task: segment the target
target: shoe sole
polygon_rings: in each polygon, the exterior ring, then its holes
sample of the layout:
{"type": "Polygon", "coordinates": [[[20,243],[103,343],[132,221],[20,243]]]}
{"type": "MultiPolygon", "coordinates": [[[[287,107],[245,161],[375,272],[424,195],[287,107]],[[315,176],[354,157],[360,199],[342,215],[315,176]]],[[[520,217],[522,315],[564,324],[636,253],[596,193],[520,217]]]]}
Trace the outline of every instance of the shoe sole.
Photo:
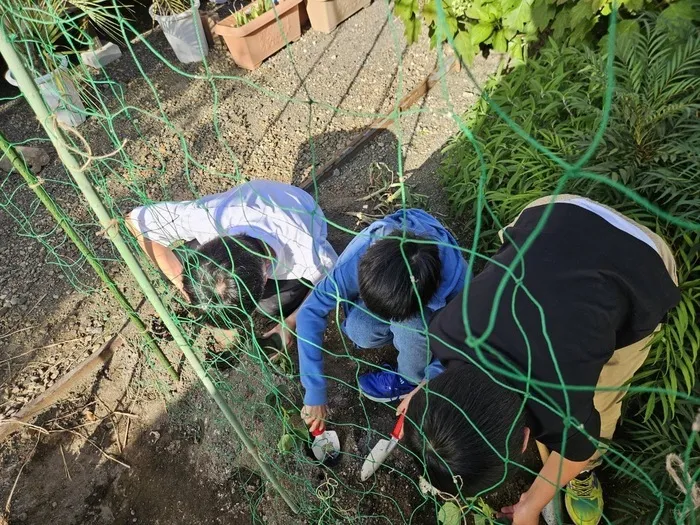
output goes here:
{"type": "Polygon", "coordinates": [[[386,403],[394,401],[398,401],[403,399],[408,396],[408,393],[401,395],[397,397],[387,397],[381,398],[372,396],[360,390],[361,394],[365,397],[373,401],[386,403]]]}

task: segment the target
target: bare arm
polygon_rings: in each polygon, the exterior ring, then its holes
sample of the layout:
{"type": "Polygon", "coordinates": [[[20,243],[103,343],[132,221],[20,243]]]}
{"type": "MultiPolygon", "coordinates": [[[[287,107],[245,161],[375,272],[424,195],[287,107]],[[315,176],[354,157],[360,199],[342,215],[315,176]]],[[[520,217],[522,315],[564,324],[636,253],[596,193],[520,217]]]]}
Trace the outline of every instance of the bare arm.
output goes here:
{"type": "Polygon", "coordinates": [[[181,293],[186,296],[183,287],[182,275],[183,267],[178,259],[170,248],[148,239],[141,233],[132,218],[126,217],[125,223],[130,231],[136,239],[139,245],[151,260],[175,286],[181,293]]]}
{"type": "Polygon", "coordinates": [[[590,460],[580,461],[574,461],[563,458],[559,453],[552,452],[540,472],[538,476],[529,489],[521,497],[519,502],[514,505],[502,509],[501,513],[512,520],[514,525],[524,525],[535,524],[539,523],[539,515],[542,510],[554,497],[558,488],[565,485],[583,471],[590,460]]]}
{"type": "Polygon", "coordinates": [[[297,319],[297,314],[301,308],[301,304],[295,311],[285,318],[283,322],[278,324],[273,328],[264,334],[263,337],[268,337],[276,333],[280,335],[285,346],[289,346],[292,344],[294,336],[292,333],[296,331],[297,319]]]}

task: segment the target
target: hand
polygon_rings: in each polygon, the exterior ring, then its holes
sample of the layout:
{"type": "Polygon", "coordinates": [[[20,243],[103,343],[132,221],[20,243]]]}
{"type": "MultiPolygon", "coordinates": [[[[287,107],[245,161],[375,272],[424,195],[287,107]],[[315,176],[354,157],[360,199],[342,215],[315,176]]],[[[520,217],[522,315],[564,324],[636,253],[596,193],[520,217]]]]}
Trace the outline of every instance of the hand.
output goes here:
{"type": "Polygon", "coordinates": [[[301,416],[304,421],[309,427],[309,431],[312,432],[317,429],[321,431],[325,429],[325,420],[329,413],[327,405],[319,405],[313,406],[305,405],[301,411],[301,416]]]}
{"type": "Polygon", "coordinates": [[[291,330],[294,329],[285,324],[280,323],[270,330],[261,337],[265,338],[269,337],[277,333],[280,337],[284,348],[290,347],[294,340],[294,336],[291,330]]]}
{"type": "Polygon", "coordinates": [[[527,491],[521,495],[519,502],[511,506],[502,508],[500,513],[497,514],[499,518],[504,517],[510,519],[513,525],[539,525],[539,515],[542,509],[533,508],[529,500],[527,491]]]}
{"type": "Polygon", "coordinates": [[[426,383],[423,379],[401,402],[397,408],[396,415],[398,416],[403,413],[407,411],[409,404],[413,396],[415,396],[426,383]]]}
{"type": "Polygon", "coordinates": [[[190,297],[189,297],[184,288],[184,286],[182,274],[181,274],[175,278],[171,281],[175,287],[179,292],[187,303],[191,303],[190,297]]]}

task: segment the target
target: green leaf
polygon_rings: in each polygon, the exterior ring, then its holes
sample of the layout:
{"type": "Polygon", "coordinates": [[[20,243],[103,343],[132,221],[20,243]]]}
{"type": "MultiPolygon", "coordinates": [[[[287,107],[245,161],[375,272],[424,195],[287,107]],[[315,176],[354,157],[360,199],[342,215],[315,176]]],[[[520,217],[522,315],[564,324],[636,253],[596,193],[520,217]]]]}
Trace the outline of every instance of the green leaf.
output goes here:
{"type": "Polygon", "coordinates": [[[692,34],[697,31],[693,23],[700,20],[700,5],[694,0],[678,0],[680,1],[670,3],[668,7],[662,11],[658,17],[658,25],[670,32],[676,37],[684,38],[692,34]]]}
{"type": "Polygon", "coordinates": [[[571,9],[570,27],[575,28],[586,21],[590,21],[597,13],[597,11],[592,9],[591,4],[585,1],[578,1],[571,9]]]}
{"type": "Polygon", "coordinates": [[[437,519],[440,524],[444,525],[461,525],[462,515],[461,509],[453,502],[445,502],[441,507],[438,513],[437,519]]]}
{"type": "Polygon", "coordinates": [[[473,513],[473,521],[474,525],[487,525],[487,519],[486,517],[482,515],[477,513],[473,513]]]}
{"type": "Polygon", "coordinates": [[[414,16],[409,20],[404,22],[404,33],[406,40],[409,45],[415,43],[418,39],[420,35],[421,29],[421,22],[419,17],[414,16]]]}
{"type": "Polygon", "coordinates": [[[479,2],[475,1],[476,2],[471,2],[465,11],[465,16],[469,18],[482,21],[491,22],[495,21],[497,18],[490,10],[486,8],[479,2]]]}
{"type": "Polygon", "coordinates": [[[532,19],[538,30],[542,31],[546,29],[554,18],[556,11],[554,7],[549,4],[547,0],[535,0],[532,6],[532,19]]]}
{"type": "Polygon", "coordinates": [[[471,36],[471,41],[473,45],[477,45],[487,40],[492,33],[494,28],[492,24],[487,22],[481,22],[470,27],[469,32],[471,36]]]}
{"type": "Polygon", "coordinates": [[[526,24],[532,19],[531,6],[526,0],[523,0],[517,4],[514,8],[505,14],[502,19],[503,26],[508,27],[518,30],[516,31],[524,31],[526,24]]]}
{"type": "Polygon", "coordinates": [[[437,13],[435,4],[436,0],[429,0],[424,6],[422,13],[424,19],[426,24],[430,26],[434,24],[437,18],[437,13]]]}
{"type": "Polygon", "coordinates": [[[278,442],[277,447],[280,452],[287,452],[291,451],[294,447],[295,441],[293,434],[283,434],[278,442]]]}
{"type": "Polygon", "coordinates": [[[633,13],[643,10],[645,1],[643,0],[625,0],[621,2],[627,9],[633,13]]]}
{"type": "Polygon", "coordinates": [[[405,22],[414,16],[419,14],[420,10],[420,5],[419,0],[396,0],[394,8],[394,14],[405,22]]]}
{"type": "Polygon", "coordinates": [[[503,30],[499,30],[494,34],[492,46],[494,51],[504,53],[507,51],[507,42],[503,30]]]}
{"type": "Polygon", "coordinates": [[[508,42],[508,47],[507,51],[511,58],[511,65],[515,67],[524,64],[524,60],[523,49],[521,42],[516,39],[508,42]]]}
{"type": "Polygon", "coordinates": [[[568,8],[564,8],[557,14],[552,24],[553,36],[552,34],[553,39],[558,41],[562,39],[565,33],[568,29],[570,25],[571,21],[571,9],[568,8]]]}
{"type": "Polygon", "coordinates": [[[450,36],[455,35],[458,31],[458,22],[456,18],[451,16],[447,16],[445,19],[447,27],[448,33],[449,31],[450,36]]]}
{"type": "Polygon", "coordinates": [[[471,64],[475,55],[478,53],[478,46],[473,46],[469,33],[466,31],[459,31],[454,39],[454,46],[457,53],[467,64],[471,64]]]}

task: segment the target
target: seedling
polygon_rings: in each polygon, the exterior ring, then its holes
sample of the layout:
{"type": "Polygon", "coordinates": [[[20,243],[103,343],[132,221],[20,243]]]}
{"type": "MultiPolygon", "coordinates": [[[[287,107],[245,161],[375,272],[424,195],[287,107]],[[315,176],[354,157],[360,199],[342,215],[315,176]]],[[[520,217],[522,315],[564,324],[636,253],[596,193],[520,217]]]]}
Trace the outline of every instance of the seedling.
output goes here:
{"type": "Polygon", "coordinates": [[[241,27],[252,21],[266,12],[272,9],[273,4],[272,0],[257,0],[252,5],[245,9],[241,9],[235,13],[236,26],[241,27]]]}

